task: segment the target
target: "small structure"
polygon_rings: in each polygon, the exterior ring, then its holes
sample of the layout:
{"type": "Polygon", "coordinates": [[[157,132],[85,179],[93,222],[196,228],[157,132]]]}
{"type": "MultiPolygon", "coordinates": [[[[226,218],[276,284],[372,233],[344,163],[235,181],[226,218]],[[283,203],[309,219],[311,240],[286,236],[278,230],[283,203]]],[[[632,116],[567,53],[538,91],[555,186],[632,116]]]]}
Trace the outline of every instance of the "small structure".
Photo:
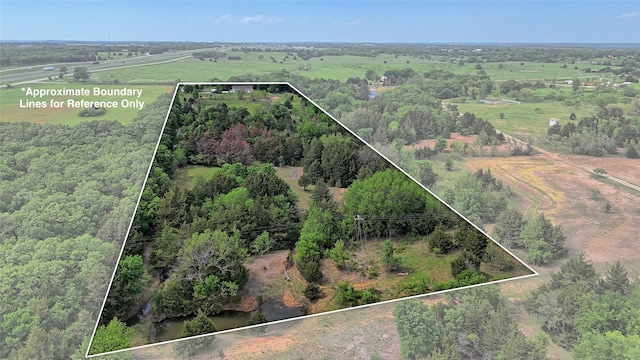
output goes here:
{"type": "Polygon", "coordinates": [[[236,93],[242,91],[242,92],[251,93],[253,92],[253,85],[233,85],[231,90],[229,91],[232,93],[236,93]]]}
{"type": "Polygon", "coordinates": [[[625,83],[617,84],[613,84],[613,88],[619,89],[623,89],[630,85],[632,83],[630,82],[623,82],[625,83]]]}
{"type": "Polygon", "coordinates": [[[550,128],[552,126],[558,125],[560,124],[560,120],[556,118],[550,118],[549,120],[549,124],[550,128]]]}

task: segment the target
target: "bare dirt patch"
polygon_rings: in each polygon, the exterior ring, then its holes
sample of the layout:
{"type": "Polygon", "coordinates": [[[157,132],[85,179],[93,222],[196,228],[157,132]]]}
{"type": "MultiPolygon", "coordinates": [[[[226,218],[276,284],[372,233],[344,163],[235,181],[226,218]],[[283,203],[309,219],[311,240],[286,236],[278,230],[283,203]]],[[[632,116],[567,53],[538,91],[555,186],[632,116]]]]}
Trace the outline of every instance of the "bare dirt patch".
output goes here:
{"type": "Polygon", "coordinates": [[[288,254],[287,250],[272,251],[269,254],[253,256],[250,262],[245,263],[245,267],[249,270],[249,279],[243,290],[240,294],[241,298],[240,302],[236,304],[231,304],[224,308],[228,310],[251,311],[256,310],[260,305],[258,300],[258,296],[262,296],[262,301],[282,301],[288,306],[301,306],[305,304],[296,290],[296,286],[301,280],[296,277],[295,269],[286,269],[291,281],[286,281],[285,268],[288,254]]]}
{"type": "Polygon", "coordinates": [[[635,184],[640,185],[640,160],[621,157],[593,157],[582,155],[561,155],[570,161],[579,165],[583,165],[589,167],[590,169],[599,168],[605,169],[609,174],[625,180],[635,184]]]}
{"type": "MultiPolygon", "coordinates": [[[[448,145],[453,142],[467,143],[471,144],[477,139],[477,135],[462,135],[456,132],[452,133],[450,139],[446,139],[448,145]]],[[[410,145],[405,146],[404,149],[408,150],[412,149],[416,149],[423,148],[428,146],[433,149],[437,139],[428,139],[426,140],[422,140],[417,143],[410,145]]]]}

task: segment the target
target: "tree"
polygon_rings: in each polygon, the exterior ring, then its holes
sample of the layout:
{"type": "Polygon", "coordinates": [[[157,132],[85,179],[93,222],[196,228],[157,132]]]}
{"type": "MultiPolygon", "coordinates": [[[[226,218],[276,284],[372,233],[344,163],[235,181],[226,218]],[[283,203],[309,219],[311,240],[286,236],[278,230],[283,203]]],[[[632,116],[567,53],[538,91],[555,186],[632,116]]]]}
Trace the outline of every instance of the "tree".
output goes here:
{"type": "Polygon", "coordinates": [[[333,195],[328,186],[323,180],[318,180],[318,182],[316,183],[311,195],[311,199],[314,203],[319,205],[321,203],[333,201],[333,195]]]}
{"type": "Polygon", "coordinates": [[[59,73],[59,78],[66,78],[66,76],[68,73],[68,68],[65,66],[61,66],[59,73]]]}
{"type": "Polygon", "coordinates": [[[333,248],[329,252],[330,258],[336,262],[337,268],[341,270],[345,268],[345,261],[349,259],[349,255],[345,249],[344,241],[338,240],[335,244],[333,248]]]}
{"type": "Polygon", "coordinates": [[[581,84],[580,80],[577,78],[573,78],[572,83],[572,89],[573,91],[577,91],[579,88],[581,84]]]}
{"type": "Polygon", "coordinates": [[[97,328],[88,354],[98,354],[118,350],[129,348],[131,345],[131,341],[133,337],[133,330],[127,327],[127,325],[114,317],[106,326],[102,325],[97,328]]]}
{"type": "Polygon", "coordinates": [[[112,284],[105,306],[102,319],[104,320],[115,317],[122,317],[129,311],[134,302],[136,297],[143,289],[146,284],[150,279],[149,275],[145,275],[143,264],[142,256],[138,255],[133,256],[129,255],[120,260],[117,271],[112,284]]]}
{"type": "Polygon", "coordinates": [[[495,237],[499,242],[507,247],[511,247],[517,243],[520,237],[520,234],[525,223],[523,216],[517,209],[513,208],[513,209],[506,210],[501,213],[500,214],[494,227],[493,233],[495,237]]]}
{"type": "MultiPolygon", "coordinates": [[[[181,338],[194,336],[216,332],[216,329],[212,321],[202,312],[198,312],[195,318],[184,321],[184,328],[180,334],[181,338]]],[[[178,342],[174,344],[173,350],[179,355],[190,357],[195,355],[204,348],[211,346],[214,340],[215,336],[211,335],[194,339],[178,342]]]]}
{"type": "Polygon", "coordinates": [[[299,179],[298,180],[298,186],[301,186],[306,193],[307,190],[307,185],[308,187],[311,183],[311,180],[308,174],[304,173],[306,174],[301,175],[299,179]]]}
{"type": "Polygon", "coordinates": [[[478,269],[481,261],[484,257],[488,243],[486,236],[470,225],[466,224],[459,225],[455,235],[456,241],[458,245],[463,251],[463,256],[467,251],[468,253],[467,259],[471,261],[476,269],[478,269]]]}
{"type": "Polygon", "coordinates": [[[383,253],[382,262],[385,266],[386,270],[390,272],[395,271],[399,268],[401,263],[399,257],[394,256],[395,249],[392,242],[389,240],[385,240],[383,247],[383,253]]]}
{"type": "Polygon", "coordinates": [[[381,80],[380,79],[380,77],[378,73],[373,70],[370,69],[366,71],[365,76],[366,79],[373,82],[381,80]]]}
{"type": "Polygon", "coordinates": [[[440,338],[444,331],[433,312],[428,306],[421,302],[416,300],[408,300],[397,303],[393,311],[400,340],[400,349],[402,358],[407,360],[420,359],[427,357],[437,350],[440,338]]]}
{"type": "Polygon", "coordinates": [[[447,171],[452,171],[454,167],[454,165],[453,161],[449,155],[446,159],[445,163],[445,167],[447,171]]]}
{"type": "Polygon", "coordinates": [[[440,152],[444,150],[447,146],[447,140],[442,137],[438,136],[436,139],[436,142],[434,146],[434,150],[435,150],[438,152],[440,152]]]}
{"type": "Polygon", "coordinates": [[[349,218],[353,218],[358,214],[367,216],[373,220],[377,218],[391,218],[386,221],[367,221],[363,224],[365,233],[371,233],[375,236],[388,235],[392,229],[402,235],[414,230],[418,233],[426,234],[432,231],[436,225],[435,216],[429,215],[436,213],[446,214],[451,213],[421,187],[396,169],[387,169],[362,180],[355,181],[349,188],[343,198],[345,205],[345,212],[349,218]],[[407,219],[407,216],[424,216],[424,221],[417,222],[407,219]]]}
{"type": "Polygon", "coordinates": [[[259,235],[258,235],[251,245],[251,250],[253,254],[263,255],[267,253],[273,247],[274,243],[274,238],[270,237],[268,231],[264,231],[259,235]]]}
{"type": "Polygon", "coordinates": [[[617,292],[623,295],[627,294],[631,289],[630,283],[627,274],[627,272],[623,265],[618,260],[615,264],[607,266],[606,278],[597,280],[601,289],[617,292]]]}
{"type": "Polygon", "coordinates": [[[210,275],[217,275],[221,280],[235,282],[240,288],[244,285],[248,278],[248,270],[244,267],[243,262],[246,256],[246,249],[243,244],[238,233],[235,233],[230,236],[223,231],[217,230],[213,231],[208,229],[203,232],[194,234],[188,239],[184,241],[183,247],[179,250],[177,258],[176,274],[179,279],[202,282],[210,275]]]}
{"type": "MultiPolygon", "coordinates": [[[[266,318],[262,309],[263,308],[260,308],[252,314],[249,319],[248,324],[249,325],[255,325],[264,323],[268,322],[267,318],[266,318]]],[[[264,327],[261,328],[264,329],[264,327]]]]}
{"type": "Polygon", "coordinates": [[[182,332],[180,337],[187,337],[211,333],[217,331],[212,321],[202,312],[198,312],[195,318],[184,322],[184,328],[182,332]]]}
{"type": "Polygon", "coordinates": [[[73,73],[73,77],[75,81],[81,81],[83,82],[89,80],[90,76],[90,73],[86,67],[76,67],[73,73]]]}
{"type": "Polygon", "coordinates": [[[434,253],[438,254],[439,253],[448,253],[453,247],[453,242],[450,235],[446,233],[445,228],[441,223],[435,229],[428,237],[429,246],[434,253]],[[436,249],[438,249],[437,253],[436,253],[436,249]]]}

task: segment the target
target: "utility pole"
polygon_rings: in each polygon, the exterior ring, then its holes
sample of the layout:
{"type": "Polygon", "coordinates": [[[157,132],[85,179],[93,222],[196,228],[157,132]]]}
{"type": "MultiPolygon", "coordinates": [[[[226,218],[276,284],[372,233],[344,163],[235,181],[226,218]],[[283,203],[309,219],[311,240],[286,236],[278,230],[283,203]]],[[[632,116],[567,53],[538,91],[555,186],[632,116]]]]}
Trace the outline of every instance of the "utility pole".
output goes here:
{"type": "Polygon", "coordinates": [[[363,220],[361,216],[358,214],[357,214],[354,220],[356,221],[356,243],[360,244],[361,240],[362,240],[361,227],[361,220],[363,220]]]}

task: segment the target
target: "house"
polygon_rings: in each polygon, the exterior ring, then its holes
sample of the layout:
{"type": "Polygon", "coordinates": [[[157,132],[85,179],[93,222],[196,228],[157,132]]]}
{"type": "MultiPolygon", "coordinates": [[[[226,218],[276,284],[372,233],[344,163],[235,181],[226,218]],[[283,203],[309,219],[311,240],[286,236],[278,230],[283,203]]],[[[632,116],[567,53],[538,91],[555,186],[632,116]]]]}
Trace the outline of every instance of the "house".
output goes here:
{"type": "Polygon", "coordinates": [[[229,91],[232,93],[236,93],[242,91],[242,92],[251,93],[253,92],[253,85],[233,85],[231,90],[229,91]]]}
{"type": "Polygon", "coordinates": [[[549,120],[549,124],[550,128],[551,126],[560,125],[560,120],[556,118],[550,118],[549,120]]]}
{"type": "Polygon", "coordinates": [[[571,80],[566,80],[562,82],[564,83],[562,84],[568,85],[572,85],[573,81],[571,80]]]}

